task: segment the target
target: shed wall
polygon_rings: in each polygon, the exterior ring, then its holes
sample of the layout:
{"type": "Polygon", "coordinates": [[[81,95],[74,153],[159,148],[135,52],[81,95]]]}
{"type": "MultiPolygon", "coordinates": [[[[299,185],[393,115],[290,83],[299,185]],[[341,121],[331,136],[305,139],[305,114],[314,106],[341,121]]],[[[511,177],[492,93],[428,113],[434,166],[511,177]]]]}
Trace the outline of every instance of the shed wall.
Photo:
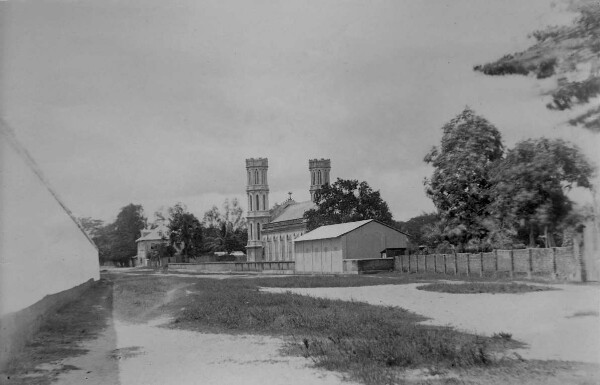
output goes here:
{"type": "Polygon", "coordinates": [[[342,236],[343,254],[343,259],[363,259],[380,258],[380,252],[387,248],[407,248],[408,239],[406,235],[399,232],[377,222],[370,222],[342,236]]]}

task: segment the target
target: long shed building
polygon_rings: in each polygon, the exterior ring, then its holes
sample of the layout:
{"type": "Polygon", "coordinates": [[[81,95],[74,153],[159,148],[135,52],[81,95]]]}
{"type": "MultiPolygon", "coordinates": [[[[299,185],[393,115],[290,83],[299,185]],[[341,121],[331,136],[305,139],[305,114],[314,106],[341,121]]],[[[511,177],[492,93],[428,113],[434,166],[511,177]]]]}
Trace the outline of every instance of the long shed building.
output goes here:
{"type": "Polygon", "coordinates": [[[382,253],[386,250],[402,251],[408,248],[408,239],[407,235],[394,228],[375,220],[359,221],[320,227],[299,237],[294,240],[295,264],[296,273],[348,273],[361,260],[380,259],[382,253]]]}

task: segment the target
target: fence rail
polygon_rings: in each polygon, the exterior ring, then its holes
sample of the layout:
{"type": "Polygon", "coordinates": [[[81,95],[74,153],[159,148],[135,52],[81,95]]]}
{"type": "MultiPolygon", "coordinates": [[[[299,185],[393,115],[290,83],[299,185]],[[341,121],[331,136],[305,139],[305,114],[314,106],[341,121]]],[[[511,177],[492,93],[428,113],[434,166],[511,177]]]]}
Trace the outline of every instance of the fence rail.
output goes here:
{"type": "Polygon", "coordinates": [[[426,272],[451,275],[488,276],[506,275],[511,277],[526,276],[530,278],[537,276],[579,281],[581,277],[581,261],[578,251],[571,247],[537,248],[511,250],[495,250],[491,252],[479,253],[438,254],[418,255],[401,255],[395,257],[394,270],[409,273],[422,273],[426,272]]]}

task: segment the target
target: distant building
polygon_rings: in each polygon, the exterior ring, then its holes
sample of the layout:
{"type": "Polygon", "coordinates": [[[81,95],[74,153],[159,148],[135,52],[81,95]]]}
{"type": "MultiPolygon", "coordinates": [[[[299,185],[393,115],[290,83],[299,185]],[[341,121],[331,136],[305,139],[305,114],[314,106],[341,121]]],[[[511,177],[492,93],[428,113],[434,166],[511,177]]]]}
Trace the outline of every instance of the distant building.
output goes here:
{"type": "Polygon", "coordinates": [[[169,235],[167,226],[162,225],[154,229],[145,229],[141,230],[141,237],[136,240],[137,246],[137,254],[134,259],[134,266],[147,266],[150,258],[151,251],[155,249],[157,245],[163,244],[168,245],[169,244],[168,235],[169,235]]]}
{"type": "Polygon", "coordinates": [[[326,226],[322,226],[295,239],[294,243],[295,255],[295,271],[301,273],[339,273],[348,272],[348,268],[344,266],[344,261],[351,260],[380,259],[382,253],[387,252],[388,256],[396,255],[404,253],[408,246],[408,236],[394,228],[375,220],[359,221],[326,226]]]}
{"type": "Polygon", "coordinates": [[[297,202],[290,198],[282,204],[269,208],[269,188],[267,176],[268,158],[253,158],[246,159],[247,179],[248,212],[247,216],[248,224],[248,242],[246,247],[248,261],[294,261],[294,255],[293,240],[307,232],[304,216],[305,212],[317,206],[313,202],[315,192],[325,184],[330,183],[331,160],[327,159],[320,159],[309,160],[310,184],[311,201],[297,202]]]}

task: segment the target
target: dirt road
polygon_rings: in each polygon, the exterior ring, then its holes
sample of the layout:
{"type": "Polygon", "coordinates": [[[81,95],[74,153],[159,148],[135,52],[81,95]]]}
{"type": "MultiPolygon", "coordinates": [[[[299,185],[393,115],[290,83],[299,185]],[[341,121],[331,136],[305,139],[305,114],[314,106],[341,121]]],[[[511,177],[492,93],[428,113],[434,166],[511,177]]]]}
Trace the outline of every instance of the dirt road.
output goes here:
{"type": "Polygon", "coordinates": [[[387,306],[398,306],[429,318],[425,323],[444,326],[448,325],[477,334],[491,335],[500,332],[510,332],[514,339],[524,342],[530,347],[517,351],[525,358],[548,360],[559,360],[600,363],[600,324],[598,315],[600,304],[600,285],[550,285],[559,290],[514,294],[452,294],[417,290],[416,287],[424,284],[406,284],[363,287],[278,289],[264,289],[275,292],[289,292],[333,299],[352,300],[387,306]]]}

